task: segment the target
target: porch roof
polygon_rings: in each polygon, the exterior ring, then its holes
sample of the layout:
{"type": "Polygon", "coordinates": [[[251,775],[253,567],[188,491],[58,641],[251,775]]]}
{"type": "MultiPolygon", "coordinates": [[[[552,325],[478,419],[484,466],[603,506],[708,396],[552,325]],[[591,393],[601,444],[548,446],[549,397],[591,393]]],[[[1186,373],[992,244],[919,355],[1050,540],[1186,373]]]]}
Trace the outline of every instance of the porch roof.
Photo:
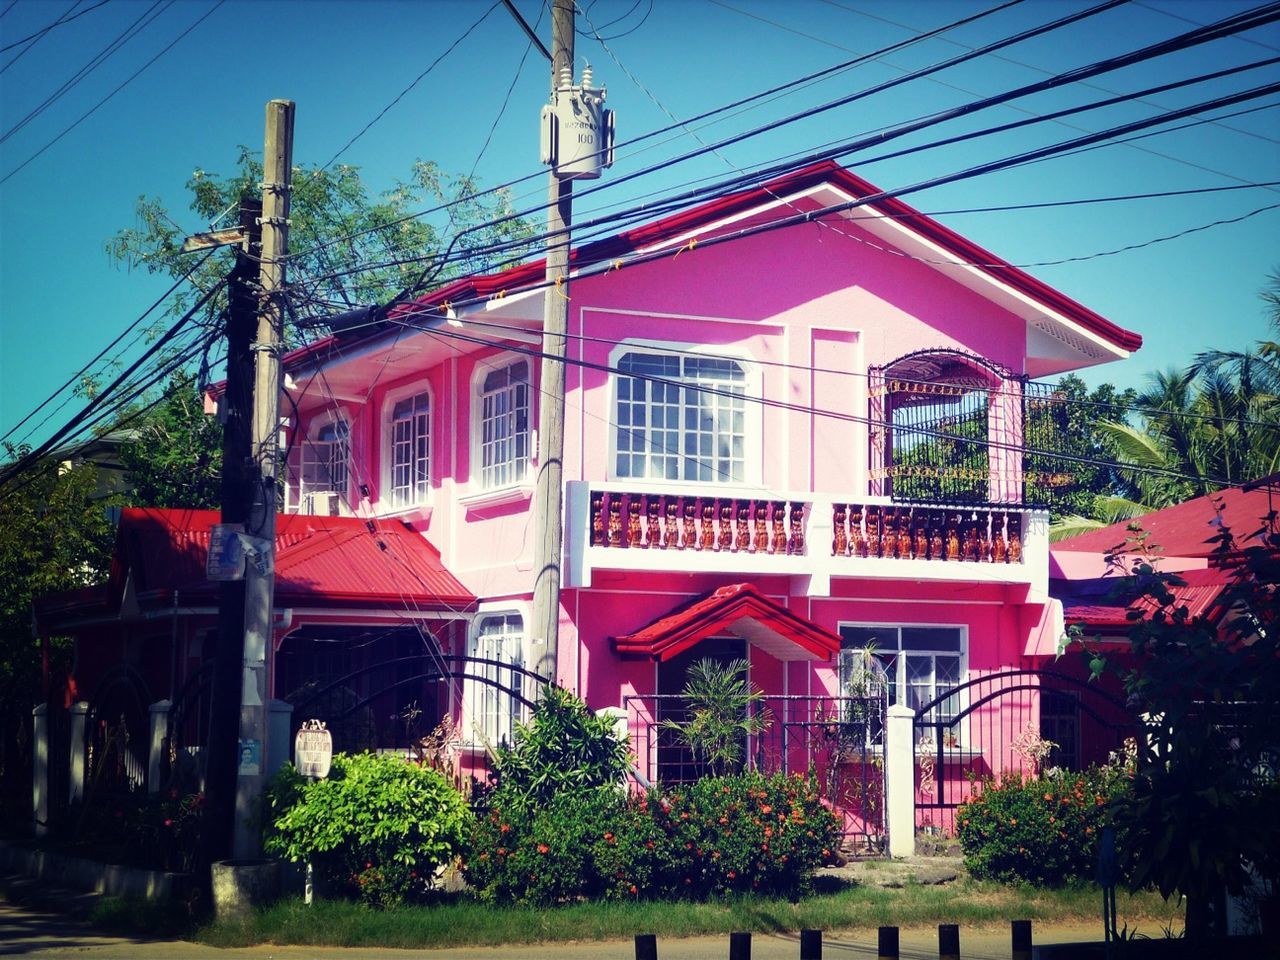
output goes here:
{"type": "MultiPolygon", "coordinates": [[[[275,607],[324,607],[336,609],[405,608],[406,614],[462,610],[473,606],[477,598],[444,567],[439,552],[419,534],[394,521],[368,521],[361,518],[279,514],[276,521],[275,607]]],[[[205,567],[211,528],[221,520],[218,511],[130,507],[122,512],[108,580],[103,584],[37,599],[34,610],[41,633],[48,634],[89,618],[116,617],[127,611],[126,598],[140,610],[217,605],[221,586],[207,578],[205,567]]]]}
{"type": "MultiPolygon", "coordinates": [[[[1088,581],[1092,588],[1086,588],[1080,583],[1070,585],[1076,590],[1075,595],[1062,597],[1065,624],[1098,629],[1124,628],[1132,623],[1131,612],[1147,617],[1158,608],[1153,599],[1144,596],[1127,604],[1114,597],[1115,589],[1121,585],[1121,580],[1088,581]]],[[[1213,609],[1231,577],[1231,570],[1222,568],[1183,571],[1177,575],[1186,585],[1170,586],[1174,606],[1185,606],[1190,617],[1208,615],[1213,609]]]]}
{"type": "Polygon", "coordinates": [[[735,634],[780,660],[828,660],[840,650],[840,637],[800,617],[762,594],[751,584],[739,583],[719,588],[668,614],[633,633],[612,638],[613,647],[619,655],[649,657],[658,662],[669,660],[691,648],[707,637],[724,633],[735,634]]]}

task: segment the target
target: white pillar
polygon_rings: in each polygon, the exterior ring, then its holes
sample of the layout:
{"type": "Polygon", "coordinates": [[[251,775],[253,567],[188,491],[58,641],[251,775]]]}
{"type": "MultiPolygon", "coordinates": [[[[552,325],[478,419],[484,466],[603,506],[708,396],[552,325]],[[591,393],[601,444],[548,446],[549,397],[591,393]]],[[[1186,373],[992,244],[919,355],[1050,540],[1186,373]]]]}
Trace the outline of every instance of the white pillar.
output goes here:
{"type": "Polygon", "coordinates": [[[84,701],[78,701],[71,706],[70,711],[69,787],[69,800],[73,804],[84,800],[86,772],[86,727],[89,704],[84,701]]]}
{"type": "Polygon", "coordinates": [[[49,726],[47,714],[48,708],[46,703],[40,703],[33,708],[33,769],[32,792],[34,826],[36,836],[45,836],[48,831],[49,805],[49,726]]]}
{"type": "Polygon", "coordinates": [[[164,754],[166,749],[169,730],[169,716],[172,704],[165,698],[150,705],[150,736],[148,757],[147,784],[148,793],[153,794],[158,793],[160,788],[161,773],[164,768],[164,754]]]}
{"type": "Polygon", "coordinates": [[[915,852],[915,811],[914,710],[899,703],[889,706],[885,745],[886,812],[890,855],[896,858],[913,856],[915,852]]]}
{"type": "Polygon", "coordinates": [[[293,705],[284,700],[272,699],[268,703],[268,755],[265,759],[264,775],[269,779],[289,760],[293,745],[291,734],[291,722],[293,705]]]}

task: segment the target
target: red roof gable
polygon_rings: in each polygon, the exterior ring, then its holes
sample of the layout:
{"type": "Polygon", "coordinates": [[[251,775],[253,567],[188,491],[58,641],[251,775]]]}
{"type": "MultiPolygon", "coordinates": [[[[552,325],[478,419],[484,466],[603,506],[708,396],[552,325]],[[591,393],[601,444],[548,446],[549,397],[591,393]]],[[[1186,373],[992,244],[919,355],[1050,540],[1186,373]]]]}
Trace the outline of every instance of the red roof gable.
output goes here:
{"type": "MultiPolygon", "coordinates": [[[[857,198],[878,197],[883,191],[833,161],[821,161],[786,174],[757,187],[738,191],[678,213],[571,250],[570,269],[580,270],[619,259],[646,247],[668,241],[688,232],[776,200],[780,194],[797,192],[827,183],[857,198]]],[[[1142,345],[1142,336],[1117,325],[896,198],[888,197],[871,201],[868,206],[898,220],[975,268],[1054,310],[1121,349],[1132,352],[1142,345]]],[[[545,260],[536,260],[495,273],[461,278],[392,310],[389,317],[437,309],[445,303],[457,304],[543,283],[545,276],[545,260]]],[[[285,357],[286,366],[307,360],[335,347],[339,338],[330,336],[298,349],[285,357]]]]}
{"type": "MultiPolygon", "coordinates": [[[[471,606],[476,598],[442,564],[439,552],[419,534],[391,520],[368,522],[360,518],[278,514],[276,520],[276,606],[305,606],[357,608],[392,607],[415,611],[453,611],[471,606]]],[[[147,508],[129,508],[122,512],[108,583],[100,587],[49,596],[36,603],[41,621],[56,621],[75,615],[118,612],[128,579],[141,607],[215,604],[220,586],[206,577],[205,567],[211,527],[221,520],[218,511],[147,508]]]]}
{"type": "Polygon", "coordinates": [[[1262,519],[1275,509],[1280,509],[1280,494],[1265,488],[1247,491],[1240,488],[1230,488],[1141,516],[1134,521],[1126,521],[1061,540],[1052,546],[1053,552],[1084,552],[1101,554],[1125,543],[1128,524],[1136,522],[1148,534],[1147,543],[1158,546],[1163,554],[1170,557],[1210,557],[1216,552],[1218,528],[1215,523],[1220,506],[1222,521],[1231,531],[1239,547],[1244,548],[1256,542],[1249,539],[1261,526],[1262,519]]]}
{"type": "Polygon", "coordinates": [[[670,660],[708,637],[727,632],[741,636],[782,660],[826,660],[838,652],[841,644],[840,637],[792,613],[781,605],[761,594],[750,584],[741,583],[720,588],[663,617],[634,633],[613,638],[614,649],[621,655],[647,656],[657,661],[670,660]]]}

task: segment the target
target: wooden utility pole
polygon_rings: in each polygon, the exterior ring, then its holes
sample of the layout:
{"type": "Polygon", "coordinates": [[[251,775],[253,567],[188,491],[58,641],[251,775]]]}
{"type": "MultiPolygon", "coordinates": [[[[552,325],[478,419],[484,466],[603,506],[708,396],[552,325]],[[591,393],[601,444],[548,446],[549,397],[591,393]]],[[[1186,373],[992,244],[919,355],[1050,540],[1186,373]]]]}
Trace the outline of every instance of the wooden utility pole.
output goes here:
{"type": "MultiPolygon", "coordinates": [[[[221,523],[244,524],[249,514],[252,453],[250,420],[254,377],[252,343],[257,326],[261,201],[247,198],[240,201],[238,252],[229,280],[227,335],[227,372],[223,404],[224,414],[221,491],[221,523]]],[[[235,802],[244,618],[244,581],[225,581],[220,584],[218,641],[214,654],[206,786],[206,822],[203,854],[207,863],[231,857],[235,802]]]]}
{"type": "MultiPolygon", "coordinates": [[[[558,177],[554,165],[549,174],[549,201],[547,223],[546,281],[539,406],[538,459],[535,494],[535,575],[530,669],[556,682],[563,526],[563,467],[565,362],[571,233],[572,179],[558,177]]],[[[571,84],[574,59],[574,0],[552,0],[552,40],[551,89],[553,101],[566,73],[571,84]]]]}
{"type": "Polygon", "coordinates": [[[254,815],[266,781],[268,703],[271,692],[270,679],[273,627],[274,550],[278,489],[278,444],[281,371],[280,356],[283,329],[284,259],[287,253],[294,115],[294,102],[274,99],[267,104],[263,159],[262,259],[261,264],[252,427],[253,471],[253,496],[245,529],[252,549],[245,569],[245,604],[239,762],[237,782],[234,857],[251,858],[261,853],[254,815]]]}

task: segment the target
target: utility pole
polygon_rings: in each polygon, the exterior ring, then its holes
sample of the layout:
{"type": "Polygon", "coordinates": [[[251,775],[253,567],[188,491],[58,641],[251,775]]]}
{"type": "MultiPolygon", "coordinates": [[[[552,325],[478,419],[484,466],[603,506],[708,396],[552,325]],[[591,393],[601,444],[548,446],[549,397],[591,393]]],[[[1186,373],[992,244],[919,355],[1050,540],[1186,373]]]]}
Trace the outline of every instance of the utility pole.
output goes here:
{"type": "Polygon", "coordinates": [[[245,602],[239,760],[235,810],[234,857],[251,859],[260,853],[260,839],[252,821],[266,781],[267,743],[267,705],[271,694],[270,671],[272,657],[275,525],[278,493],[278,443],[281,370],[280,355],[283,328],[284,258],[287,254],[294,116],[294,102],[274,99],[267,104],[263,159],[263,198],[261,267],[252,428],[252,448],[256,469],[252,471],[253,495],[245,529],[251,551],[245,570],[245,602]]]}
{"type": "MultiPolygon", "coordinates": [[[[530,669],[556,683],[563,527],[563,464],[565,363],[572,209],[572,179],[558,175],[554,161],[549,176],[549,201],[547,223],[546,280],[539,406],[538,459],[535,494],[535,575],[530,669]]],[[[574,57],[575,0],[552,0],[551,95],[554,104],[560,88],[572,85],[574,57]]]]}
{"type": "MultiPolygon", "coordinates": [[[[250,416],[253,388],[253,356],[251,346],[256,331],[258,266],[261,239],[260,222],[262,202],[254,197],[240,199],[238,238],[240,245],[230,277],[227,328],[227,373],[223,404],[225,414],[222,452],[221,523],[244,525],[249,515],[252,454],[250,416]]],[[[236,580],[220,582],[218,642],[214,654],[206,790],[208,828],[204,832],[204,860],[209,863],[231,857],[234,818],[244,619],[244,582],[236,580]]]]}

